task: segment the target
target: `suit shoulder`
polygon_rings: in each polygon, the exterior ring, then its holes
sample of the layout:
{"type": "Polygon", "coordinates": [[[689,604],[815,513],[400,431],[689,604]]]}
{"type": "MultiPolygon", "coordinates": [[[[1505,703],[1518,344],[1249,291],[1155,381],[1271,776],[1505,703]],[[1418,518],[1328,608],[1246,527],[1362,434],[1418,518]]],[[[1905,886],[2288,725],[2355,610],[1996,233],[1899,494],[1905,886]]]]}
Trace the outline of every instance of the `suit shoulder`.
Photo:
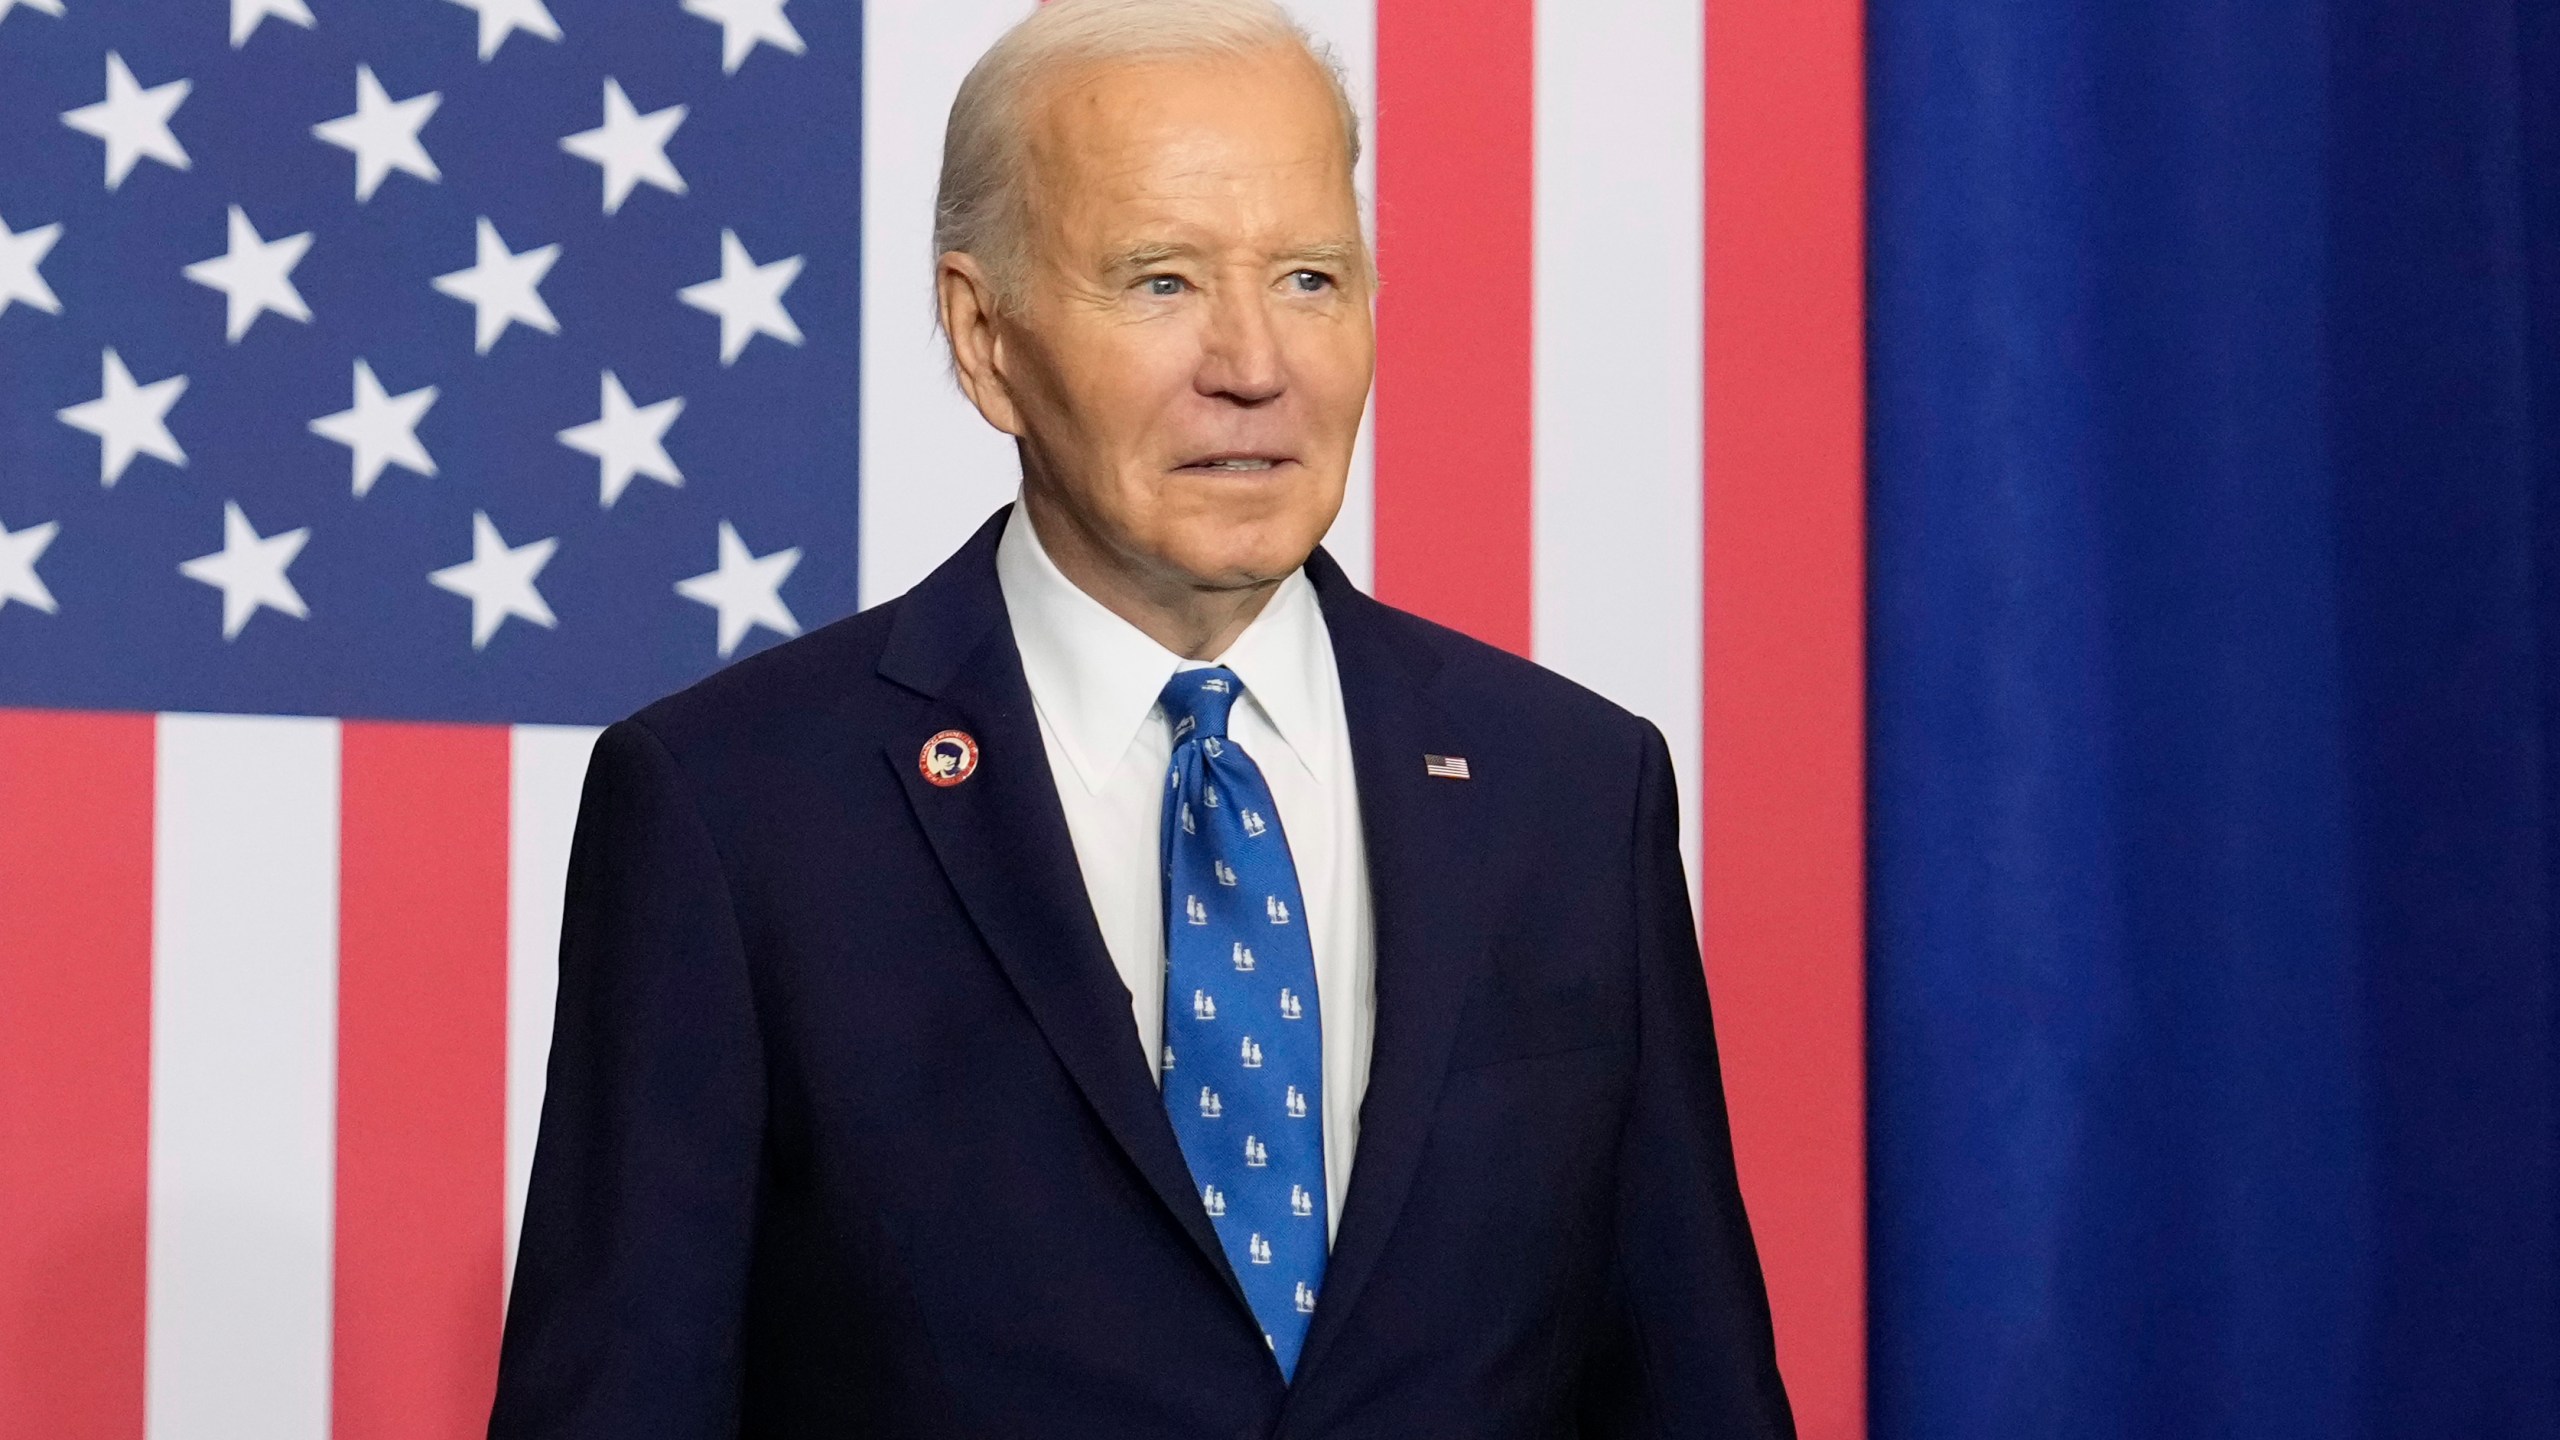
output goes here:
{"type": "Polygon", "coordinates": [[[1656,727],[1627,708],[1544,666],[1421,618],[1383,606],[1361,617],[1374,633],[1409,655],[1428,655],[1437,661],[1421,684],[1438,721],[1424,721],[1469,758],[1487,816],[1533,828],[1540,843],[1516,848],[1516,856],[1571,854],[1599,870],[1627,863],[1646,800],[1667,779],[1671,757],[1656,727]]]}
{"type": "Polygon", "coordinates": [[[1540,664],[1412,613],[1373,600],[1382,623],[1396,632],[1403,643],[1430,652],[1442,663],[1436,682],[1444,703],[1461,712],[1501,716],[1533,749],[1590,753],[1589,746],[1641,745],[1652,728],[1649,722],[1614,701],[1540,664]]]}
{"type": "Polygon", "coordinates": [[[679,759],[743,747],[764,748],[789,735],[817,727],[840,732],[879,704],[883,686],[876,669],[901,600],[891,600],[740,660],[675,693],[641,708],[628,722],[646,730],[679,759]]]}

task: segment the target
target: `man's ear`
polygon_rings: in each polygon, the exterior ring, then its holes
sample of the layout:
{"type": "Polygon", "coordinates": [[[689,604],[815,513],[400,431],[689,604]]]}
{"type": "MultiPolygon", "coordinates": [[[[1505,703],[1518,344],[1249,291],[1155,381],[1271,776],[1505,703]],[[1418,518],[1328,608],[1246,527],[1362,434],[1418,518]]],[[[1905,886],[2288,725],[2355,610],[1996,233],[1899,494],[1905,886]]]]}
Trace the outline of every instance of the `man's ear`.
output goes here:
{"type": "Polygon", "coordinates": [[[937,276],[939,314],[950,349],[955,379],[982,416],[1000,431],[1019,437],[1022,433],[1019,413],[1003,374],[1004,357],[996,291],[979,259],[963,251],[950,251],[939,257],[937,276]]]}

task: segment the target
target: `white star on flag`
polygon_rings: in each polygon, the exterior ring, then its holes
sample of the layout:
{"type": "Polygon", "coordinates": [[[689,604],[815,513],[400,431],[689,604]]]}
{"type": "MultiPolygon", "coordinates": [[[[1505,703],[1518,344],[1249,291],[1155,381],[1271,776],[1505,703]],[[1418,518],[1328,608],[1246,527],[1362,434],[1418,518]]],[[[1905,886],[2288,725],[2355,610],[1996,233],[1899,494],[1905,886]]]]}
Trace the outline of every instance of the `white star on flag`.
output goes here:
{"type": "Polygon", "coordinates": [[[57,522],[45,522],[14,533],[0,522],[0,612],[14,601],[47,614],[56,613],[56,601],[34,568],[58,532],[57,522]]]}
{"type": "Polygon", "coordinates": [[[547,538],[510,548],[485,513],[474,511],[473,559],[432,572],[429,577],[434,586],[471,600],[474,650],[482,650],[508,617],[518,617],[549,629],[558,621],[535,586],[535,579],[557,549],[557,538],[547,538]]]}
{"type": "Polygon", "coordinates": [[[418,133],[440,106],[441,92],[427,92],[402,101],[392,101],[368,65],[359,65],[357,73],[357,107],[354,113],[314,125],[311,132],[323,141],[354,153],[357,163],[355,193],[359,202],[368,201],[389,173],[395,169],[433,183],[441,180],[440,170],[423,146],[418,133]]]}
{"type": "Polygon", "coordinates": [[[191,81],[181,78],[144,90],[116,51],[106,54],[106,99],[61,113],[64,124],[105,142],[105,186],[115,191],[143,157],[151,158],[180,171],[191,168],[191,158],[169,130],[169,119],[191,91],[191,81]]]}
{"type": "Polygon", "coordinates": [[[735,73],[757,42],[767,43],[795,56],[804,53],[806,44],[784,12],[788,0],[684,0],[683,10],[696,17],[717,23],[723,28],[723,73],[735,73]]]}
{"type": "Polygon", "coordinates": [[[640,115],[615,79],[608,77],[603,82],[603,122],[599,127],[567,136],[559,141],[563,151],[602,167],[604,214],[614,214],[641,180],[680,197],[687,193],[687,183],[666,156],[664,148],[689,111],[682,103],[640,115]]]}
{"type": "Polygon", "coordinates": [[[315,20],[305,0],[231,0],[230,43],[235,50],[242,48],[263,19],[271,16],[306,29],[313,27],[315,20]]]}
{"type": "Polygon", "coordinates": [[[682,486],[682,475],[663,447],[663,438],[686,404],[680,395],[637,408],[614,373],[607,369],[601,376],[601,413],[599,419],[557,432],[560,443],[594,457],[599,462],[601,506],[611,509],[638,474],[673,487],[682,486]]]}
{"type": "Polygon", "coordinates": [[[561,248],[555,243],[519,253],[510,253],[491,222],[484,216],[477,221],[475,264],[471,268],[435,277],[432,284],[440,292],[473,305],[475,312],[475,349],[485,355],[511,323],[522,323],[545,333],[558,334],[559,323],[537,289],[558,257],[561,248]]]}
{"type": "Polygon", "coordinates": [[[719,656],[726,660],[754,626],[762,625],[787,637],[800,634],[800,625],[778,592],[801,559],[801,549],[794,547],[760,557],[753,556],[728,520],[721,521],[718,532],[718,569],[680,581],[673,587],[682,596],[717,610],[717,639],[719,656]]]}
{"type": "Polygon", "coordinates": [[[719,316],[721,323],[721,360],[724,365],[732,364],[754,334],[767,334],[795,346],[803,343],[802,333],[783,306],[780,298],[803,269],[804,257],[796,255],[762,265],[755,263],[733,231],[722,230],[722,273],[717,279],[683,287],[678,296],[685,304],[719,316]]]}
{"type": "Polygon", "coordinates": [[[14,6],[23,6],[34,11],[58,17],[64,13],[61,0],[0,0],[0,19],[5,19],[14,6]]]}
{"type": "Polygon", "coordinates": [[[557,42],[561,37],[560,28],[542,0],[450,0],[455,4],[476,12],[478,17],[478,58],[484,62],[490,60],[513,31],[522,29],[544,39],[557,42]]]}
{"type": "Polygon", "coordinates": [[[364,358],[353,363],[353,407],[310,421],[310,432],[350,448],[354,495],[360,498],[369,493],[386,465],[395,464],[422,476],[432,477],[437,473],[434,461],[415,435],[416,427],[440,394],[437,386],[427,386],[396,396],[389,396],[364,358]]]}
{"type": "Polygon", "coordinates": [[[60,314],[60,301],[38,269],[61,236],[63,226],[57,222],[21,232],[11,232],[4,218],[0,218],[0,316],[15,301],[49,313],[60,314]]]}
{"type": "Polygon", "coordinates": [[[270,608],[297,619],[308,618],[307,606],[285,572],[309,539],[310,529],[305,527],[261,538],[236,502],[226,501],[224,515],[224,542],[222,550],[184,562],[178,567],[183,575],[220,590],[223,597],[223,633],[226,641],[235,639],[259,608],[270,608]]]}
{"type": "Polygon", "coordinates": [[[114,348],[102,351],[102,393],[100,398],[56,411],[60,421],[98,436],[101,442],[101,484],[112,489],[135,456],[146,454],[183,467],[188,458],[165,424],[165,416],[187,389],[188,378],[180,374],[139,387],[114,348]]]}
{"type": "Polygon", "coordinates": [[[237,204],[228,210],[228,253],[186,266],[183,275],[197,283],[223,292],[226,297],[226,341],[236,344],[260,314],[269,310],[307,324],[312,315],[290,278],[292,271],[312,245],[312,233],[306,232],[270,241],[263,240],[237,204]]]}

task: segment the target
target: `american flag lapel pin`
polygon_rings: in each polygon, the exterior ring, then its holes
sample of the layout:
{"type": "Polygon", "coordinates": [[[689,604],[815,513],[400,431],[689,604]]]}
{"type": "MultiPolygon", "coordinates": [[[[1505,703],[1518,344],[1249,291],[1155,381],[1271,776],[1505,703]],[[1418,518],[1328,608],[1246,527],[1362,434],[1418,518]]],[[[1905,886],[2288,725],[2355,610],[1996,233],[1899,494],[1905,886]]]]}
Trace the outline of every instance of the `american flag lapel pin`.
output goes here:
{"type": "Polygon", "coordinates": [[[1426,774],[1430,777],[1459,780],[1472,780],[1469,763],[1464,756],[1427,754],[1424,757],[1426,774]]]}

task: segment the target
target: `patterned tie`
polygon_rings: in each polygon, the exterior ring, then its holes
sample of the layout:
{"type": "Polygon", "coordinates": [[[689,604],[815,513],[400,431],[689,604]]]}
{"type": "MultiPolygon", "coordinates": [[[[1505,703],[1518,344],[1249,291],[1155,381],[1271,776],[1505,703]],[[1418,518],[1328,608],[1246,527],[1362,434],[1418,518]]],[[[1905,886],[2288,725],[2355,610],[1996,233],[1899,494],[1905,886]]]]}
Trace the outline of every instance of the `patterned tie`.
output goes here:
{"type": "Polygon", "coordinates": [[[1328,1248],[1321,1076],[1320,1009],[1298,875],[1260,768],[1226,735],[1227,719],[1243,687],[1232,671],[1208,667],[1177,673],[1160,694],[1174,742],[1161,834],[1166,903],[1167,974],[1162,1089],[1172,1123],[1217,1234],[1285,1376],[1292,1376],[1326,1267],[1328,1248]]]}

